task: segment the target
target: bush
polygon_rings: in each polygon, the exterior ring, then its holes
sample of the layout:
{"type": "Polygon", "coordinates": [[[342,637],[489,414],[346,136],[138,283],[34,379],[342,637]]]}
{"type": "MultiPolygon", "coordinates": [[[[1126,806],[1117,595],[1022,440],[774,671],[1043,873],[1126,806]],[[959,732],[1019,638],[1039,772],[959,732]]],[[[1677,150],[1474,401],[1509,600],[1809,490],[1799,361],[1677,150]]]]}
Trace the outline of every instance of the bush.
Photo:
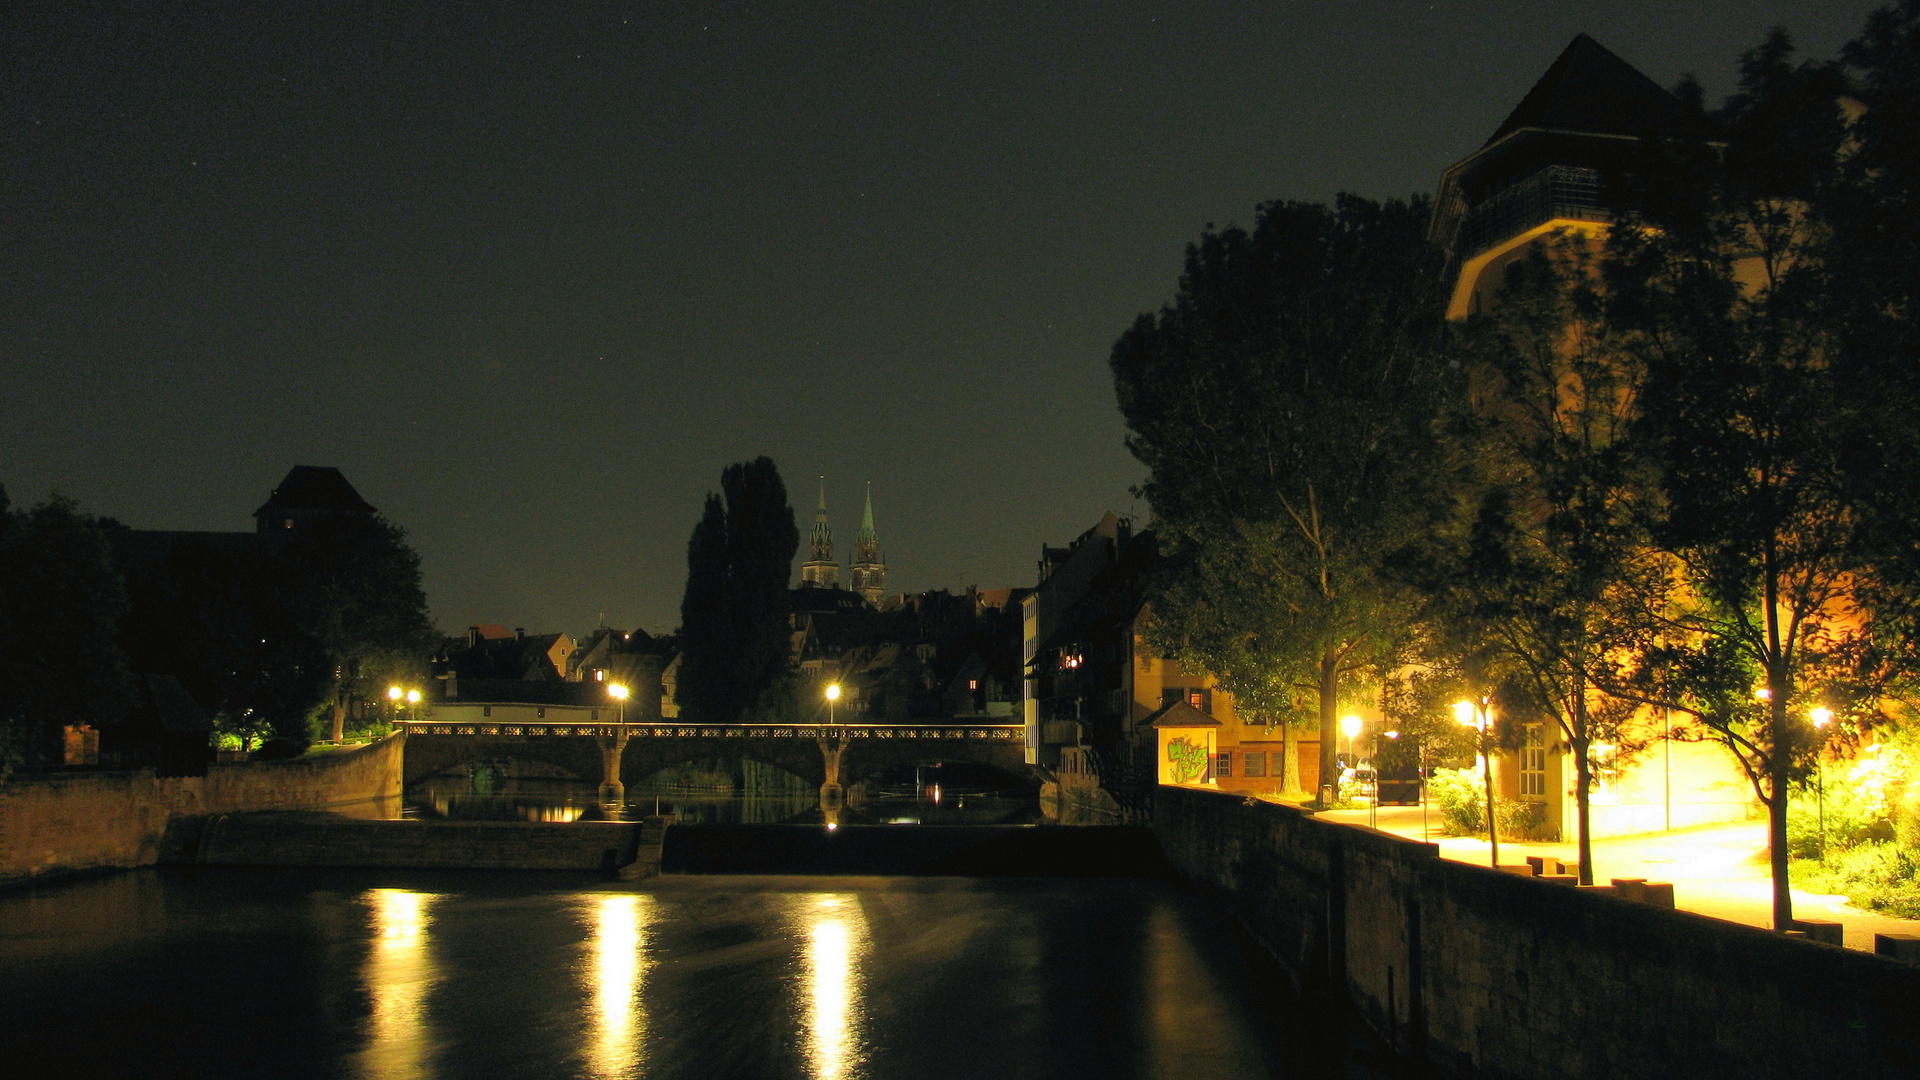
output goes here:
{"type": "Polygon", "coordinates": [[[1442,834],[1452,836],[1478,835],[1485,832],[1483,808],[1483,790],[1479,774],[1471,769],[1434,769],[1427,783],[1428,798],[1441,809],[1442,834]]]}
{"type": "Polygon", "coordinates": [[[1825,865],[1807,858],[1795,860],[1792,866],[1792,877],[1796,885],[1813,892],[1843,895],[1856,906],[1901,918],[1920,919],[1920,865],[1910,852],[1891,842],[1869,841],[1836,853],[1831,851],[1825,865]]]}
{"type": "MultiPolygon", "coordinates": [[[[1484,781],[1480,773],[1472,769],[1434,769],[1427,785],[1428,798],[1440,808],[1443,834],[1451,836],[1476,836],[1485,834],[1484,798],[1484,781]]],[[[1558,839],[1557,832],[1550,827],[1544,803],[1496,797],[1494,807],[1501,836],[1549,843],[1558,839]]]]}

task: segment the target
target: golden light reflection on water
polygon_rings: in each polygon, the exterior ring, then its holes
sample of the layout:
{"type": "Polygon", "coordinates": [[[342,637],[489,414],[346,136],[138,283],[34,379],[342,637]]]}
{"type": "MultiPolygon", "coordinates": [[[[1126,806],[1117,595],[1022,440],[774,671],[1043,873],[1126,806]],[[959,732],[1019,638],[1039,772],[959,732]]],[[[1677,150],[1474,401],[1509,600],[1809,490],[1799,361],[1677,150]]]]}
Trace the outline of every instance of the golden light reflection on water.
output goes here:
{"type": "Polygon", "coordinates": [[[360,1057],[361,1075],[396,1080],[430,1076],[429,1059],[431,1048],[426,1021],[426,1002],[439,973],[427,946],[435,895],[397,889],[371,888],[362,897],[370,907],[374,934],[363,974],[371,1005],[367,1044],[360,1057]]]}
{"type": "Polygon", "coordinates": [[[587,1050],[589,1074],[603,1080],[622,1080],[640,1075],[646,1029],[642,992],[645,974],[650,963],[646,955],[647,929],[652,913],[648,898],[628,894],[601,896],[591,900],[592,962],[583,972],[593,1001],[592,1040],[587,1050]]]}
{"type": "Polygon", "coordinates": [[[806,1052],[815,1080],[839,1080],[857,1075],[862,1008],[859,961],[866,945],[866,929],[858,907],[850,897],[825,895],[804,898],[801,913],[806,943],[804,953],[808,999],[806,1052]]]}

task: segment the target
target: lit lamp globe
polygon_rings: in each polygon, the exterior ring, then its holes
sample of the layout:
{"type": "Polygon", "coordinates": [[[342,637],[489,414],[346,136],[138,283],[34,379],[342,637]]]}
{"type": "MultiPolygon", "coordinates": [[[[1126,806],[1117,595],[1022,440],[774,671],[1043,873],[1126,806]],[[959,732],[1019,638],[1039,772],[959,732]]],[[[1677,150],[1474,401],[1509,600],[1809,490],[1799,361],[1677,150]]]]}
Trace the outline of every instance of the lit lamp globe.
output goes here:
{"type": "Polygon", "coordinates": [[[1460,724],[1472,726],[1475,722],[1474,714],[1475,710],[1472,702],[1462,700],[1452,704],[1452,710],[1455,718],[1460,724]]]}
{"type": "Polygon", "coordinates": [[[1343,734],[1348,740],[1355,739],[1362,729],[1362,720],[1359,716],[1350,715],[1342,718],[1340,722],[1340,727],[1343,734]]]}
{"type": "Polygon", "coordinates": [[[616,683],[608,684],[607,691],[608,695],[618,701],[624,701],[629,695],[630,691],[626,686],[616,683]]]}
{"type": "Polygon", "coordinates": [[[1809,712],[1810,719],[1814,727],[1818,729],[1824,728],[1831,721],[1832,715],[1830,710],[1824,707],[1816,707],[1809,712]]]}
{"type": "Polygon", "coordinates": [[[834,707],[841,694],[841,688],[837,682],[828,685],[825,689],[825,697],[829,706],[829,724],[832,725],[834,721],[834,707]]]}
{"type": "Polygon", "coordinates": [[[405,699],[408,704],[417,704],[421,699],[421,694],[419,690],[415,689],[406,690],[405,699]]]}
{"type": "Polygon", "coordinates": [[[397,686],[391,686],[387,692],[387,697],[392,701],[397,702],[403,697],[403,690],[397,686]]]}

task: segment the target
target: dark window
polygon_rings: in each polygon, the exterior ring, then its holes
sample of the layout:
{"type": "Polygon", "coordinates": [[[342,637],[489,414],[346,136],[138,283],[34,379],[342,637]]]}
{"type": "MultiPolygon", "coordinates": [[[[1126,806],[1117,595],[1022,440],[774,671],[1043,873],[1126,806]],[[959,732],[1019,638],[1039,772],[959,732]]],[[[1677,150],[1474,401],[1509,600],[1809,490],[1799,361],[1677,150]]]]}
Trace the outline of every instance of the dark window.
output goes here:
{"type": "Polygon", "coordinates": [[[1267,751],[1250,751],[1243,754],[1243,776],[1251,778],[1265,776],[1267,767],[1267,751]]]}
{"type": "Polygon", "coordinates": [[[1225,778],[1232,776],[1231,752],[1222,752],[1215,755],[1215,776],[1225,778]]]}

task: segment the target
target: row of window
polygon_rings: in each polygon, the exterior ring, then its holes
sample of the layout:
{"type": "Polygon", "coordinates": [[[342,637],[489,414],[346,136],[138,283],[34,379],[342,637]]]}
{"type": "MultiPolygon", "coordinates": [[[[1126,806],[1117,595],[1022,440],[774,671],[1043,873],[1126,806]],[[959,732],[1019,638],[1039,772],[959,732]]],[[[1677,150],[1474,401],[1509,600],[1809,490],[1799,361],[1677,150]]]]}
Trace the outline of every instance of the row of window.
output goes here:
{"type": "MultiPolygon", "coordinates": [[[[1268,751],[1244,751],[1239,754],[1242,777],[1251,778],[1268,776],[1268,751]]],[[[1234,774],[1234,751],[1224,751],[1212,755],[1212,777],[1217,778],[1231,778],[1234,774]]],[[[1277,759],[1274,764],[1279,764],[1277,759]]]]}

